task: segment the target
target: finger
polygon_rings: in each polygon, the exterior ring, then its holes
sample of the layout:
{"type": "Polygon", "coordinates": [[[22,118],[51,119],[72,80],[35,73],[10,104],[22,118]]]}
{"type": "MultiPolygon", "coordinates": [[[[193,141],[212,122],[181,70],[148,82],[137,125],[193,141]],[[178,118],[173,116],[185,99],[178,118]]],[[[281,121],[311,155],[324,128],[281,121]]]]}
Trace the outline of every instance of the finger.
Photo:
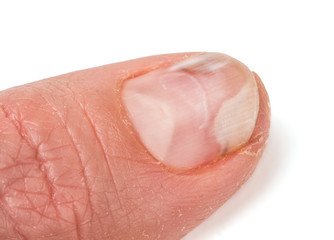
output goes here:
{"type": "Polygon", "coordinates": [[[171,54],[133,60],[67,74],[0,92],[0,118],[1,204],[2,236],[23,237],[37,239],[47,235],[52,239],[79,237],[83,239],[116,239],[147,238],[176,239],[186,234],[228,199],[247,179],[254,169],[261,154],[268,135],[269,117],[268,97],[260,80],[241,63],[225,55],[207,57],[203,60],[188,63],[191,59],[198,58],[198,54],[171,54]],[[243,131],[235,134],[237,128],[233,125],[237,120],[243,131]],[[227,127],[218,126],[220,121],[230,123],[227,127]],[[164,115],[158,114],[159,106],[165,110],[164,115]],[[249,111],[244,117],[238,108],[249,111]],[[230,121],[224,117],[227,113],[231,115],[230,121]],[[245,104],[250,97],[253,104],[245,104]],[[178,97],[179,106],[174,101],[178,97]]]}

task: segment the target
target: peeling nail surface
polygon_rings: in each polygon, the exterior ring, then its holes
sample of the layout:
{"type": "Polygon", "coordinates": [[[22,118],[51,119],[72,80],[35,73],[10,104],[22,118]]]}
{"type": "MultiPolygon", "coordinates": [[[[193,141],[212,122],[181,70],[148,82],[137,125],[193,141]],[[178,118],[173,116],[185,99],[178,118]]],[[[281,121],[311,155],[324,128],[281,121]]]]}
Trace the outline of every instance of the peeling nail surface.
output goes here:
{"type": "Polygon", "coordinates": [[[257,85],[252,73],[245,65],[229,56],[218,53],[202,53],[193,56],[168,68],[162,68],[124,82],[122,93],[122,100],[129,117],[138,136],[142,143],[153,156],[164,164],[173,168],[190,169],[211,161],[224,154],[234,151],[243,146],[249,139],[254,129],[259,109],[259,99],[257,85]]]}

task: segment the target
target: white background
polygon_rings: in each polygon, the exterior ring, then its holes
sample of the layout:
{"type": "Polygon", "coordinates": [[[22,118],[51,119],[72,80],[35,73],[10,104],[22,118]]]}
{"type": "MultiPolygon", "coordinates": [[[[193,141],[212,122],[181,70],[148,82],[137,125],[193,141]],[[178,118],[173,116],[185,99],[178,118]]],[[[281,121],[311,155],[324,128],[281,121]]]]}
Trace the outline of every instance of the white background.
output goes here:
{"type": "Polygon", "coordinates": [[[254,175],[242,189],[215,214],[186,237],[185,240],[250,239],[334,239],[334,147],[333,108],[334,100],[334,8],[331,1],[295,1],[291,0],[265,1],[181,1],[123,1],[13,1],[0,1],[0,90],[21,84],[71,71],[154,54],[189,51],[215,51],[227,53],[241,60],[260,75],[270,95],[272,107],[272,119],[271,136],[265,153],[254,175]]]}

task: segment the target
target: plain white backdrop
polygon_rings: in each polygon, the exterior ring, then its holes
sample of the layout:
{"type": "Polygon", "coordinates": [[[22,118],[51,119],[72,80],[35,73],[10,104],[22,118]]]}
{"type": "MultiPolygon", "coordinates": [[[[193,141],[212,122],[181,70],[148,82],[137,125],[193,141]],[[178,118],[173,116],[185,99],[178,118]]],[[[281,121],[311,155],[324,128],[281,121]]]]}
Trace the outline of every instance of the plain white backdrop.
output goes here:
{"type": "Polygon", "coordinates": [[[295,1],[291,0],[271,1],[260,0],[250,1],[209,1],[174,1],[131,1],[127,0],[109,1],[12,1],[0,1],[0,90],[14,86],[72,71],[154,54],[190,51],[214,51],[226,53],[242,61],[260,75],[269,93],[272,107],[272,121],[271,134],[266,151],[251,179],[220,210],[187,236],[183,240],[290,239],[334,239],[334,126],[334,13],[333,1],[295,1]]]}

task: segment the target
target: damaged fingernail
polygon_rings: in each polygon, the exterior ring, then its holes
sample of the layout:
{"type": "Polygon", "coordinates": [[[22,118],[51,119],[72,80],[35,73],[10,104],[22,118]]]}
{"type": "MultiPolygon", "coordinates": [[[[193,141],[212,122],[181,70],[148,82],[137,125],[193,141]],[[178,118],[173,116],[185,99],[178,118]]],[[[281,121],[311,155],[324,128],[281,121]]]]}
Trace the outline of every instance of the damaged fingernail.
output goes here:
{"type": "Polygon", "coordinates": [[[236,151],[248,142],[255,126],[259,109],[259,97],[257,85],[252,73],[244,64],[229,56],[218,53],[201,53],[190,57],[167,68],[161,68],[135,78],[127,80],[123,85],[122,94],[122,101],[129,118],[139,139],[151,154],[155,158],[167,166],[180,169],[191,169],[216,159],[221,155],[236,151]]]}

